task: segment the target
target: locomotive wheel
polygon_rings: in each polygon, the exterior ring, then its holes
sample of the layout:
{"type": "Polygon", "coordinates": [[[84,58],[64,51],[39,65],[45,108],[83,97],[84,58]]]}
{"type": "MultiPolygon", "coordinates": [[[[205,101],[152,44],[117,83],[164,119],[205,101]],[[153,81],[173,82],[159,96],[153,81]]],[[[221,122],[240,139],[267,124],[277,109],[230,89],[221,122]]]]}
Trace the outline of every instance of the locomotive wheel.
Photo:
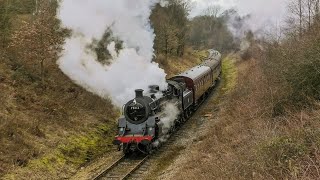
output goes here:
{"type": "Polygon", "coordinates": [[[221,80],[222,77],[222,73],[220,73],[217,79],[217,80],[221,80]]]}
{"type": "Polygon", "coordinates": [[[192,113],[192,110],[188,110],[188,117],[191,117],[192,113]]]}
{"type": "Polygon", "coordinates": [[[186,109],[185,116],[185,120],[189,119],[191,114],[191,110],[189,108],[187,111],[186,109]]]}
{"type": "Polygon", "coordinates": [[[171,127],[169,132],[172,133],[176,131],[176,123],[172,126],[171,127]]]}
{"type": "Polygon", "coordinates": [[[188,111],[186,109],[186,112],[184,114],[184,119],[187,119],[188,117],[188,111]]]}
{"type": "Polygon", "coordinates": [[[183,122],[184,124],[185,119],[184,115],[181,114],[179,117],[178,126],[180,126],[183,122]]]}
{"type": "Polygon", "coordinates": [[[123,144],[123,152],[126,156],[127,155],[131,154],[130,145],[128,144],[123,144]]]}
{"type": "Polygon", "coordinates": [[[148,144],[146,147],[146,151],[148,154],[152,154],[153,152],[152,144],[148,144]]]}
{"type": "Polygon", "coordinates": [[[186,120],[185,114],[180,116],[182,117],[180,119],[182,125],[186,120]]]}
{"type": "Polygon", "coordinates": [[[181,122],[183,123],[187,121],[186,115],[184,113],[182,117],[181,115],[181,122]]]}

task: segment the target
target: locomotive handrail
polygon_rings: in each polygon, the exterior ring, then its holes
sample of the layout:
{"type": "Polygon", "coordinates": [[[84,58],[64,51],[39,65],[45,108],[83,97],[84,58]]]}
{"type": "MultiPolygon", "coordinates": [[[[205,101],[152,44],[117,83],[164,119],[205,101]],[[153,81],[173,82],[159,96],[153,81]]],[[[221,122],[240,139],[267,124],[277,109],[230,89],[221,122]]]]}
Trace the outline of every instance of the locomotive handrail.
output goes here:
{"type": "Polygon", "coordinates": [[[122,110],[121,114],[124,115],[125,111],[124,113],[125,109],[125,103],[122,107],[122,110]]]}

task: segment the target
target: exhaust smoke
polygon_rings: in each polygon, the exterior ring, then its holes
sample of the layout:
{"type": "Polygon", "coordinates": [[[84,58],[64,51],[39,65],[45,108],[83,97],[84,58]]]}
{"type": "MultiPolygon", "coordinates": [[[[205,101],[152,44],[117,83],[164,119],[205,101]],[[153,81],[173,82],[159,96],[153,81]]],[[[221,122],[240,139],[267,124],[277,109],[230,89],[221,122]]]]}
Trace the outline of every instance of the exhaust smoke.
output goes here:
{"type": "Polygon", "coordinates": [[[160,115],[160,122],[162,125],[162,136],[160,136],[158,140],[156,140],[153,144],[154,147],[157,147],[162,143],[166,142],[170,137],[170,129],[174,128],[175,124],[175,120],[178,119],[180,112],[179,108],[177,106],[177,102],[167,102],[162,106],[164,106],[163,113],[164,114],[160,115]]]}
{"type": "Polygon", "coordinates": [[[62,0],[57,14],[63,26],[71,30],[72,34],[65,42],[64,49],[57,63],[62,71],[77,84],[91,92],[98,95],[103,98],[111,98],[113,102],[116,106],[120,107],[126,102],[134,97],[135,89],[143,89],[147,91],[149,85],[158,84],[161,90],[165,89],[167,85],[165,79],[166,74],[163,70],[159,68],[158,64],[152,61],[154,54],[153,44],[155,36],[153,30],[150,25],[149,18],[152,9],[159,0],[120,0],[116,1],[112,0],[62,0]],[[97,41],[102,39],[107,31],[112,31],[112,38],[121,41],[122,48],[117,49],[115,41],[105,42],[105,51],[110,54],[109,65],[100,62],[94,48],[89,48],[97,41]]]}

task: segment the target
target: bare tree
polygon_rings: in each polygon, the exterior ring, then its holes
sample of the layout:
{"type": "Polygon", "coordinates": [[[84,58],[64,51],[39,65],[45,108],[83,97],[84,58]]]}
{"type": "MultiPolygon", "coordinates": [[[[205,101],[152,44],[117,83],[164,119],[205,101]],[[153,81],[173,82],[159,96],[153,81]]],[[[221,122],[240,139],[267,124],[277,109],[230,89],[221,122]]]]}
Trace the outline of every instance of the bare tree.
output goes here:
{"type": "Polygon", "coordinates": [[[56,10],[51,1],[40,1],[39,4],[39,10],[32,22],[24,22],[19,29],[12,33],[12,40],[9,46],[13,53],[17,54],[22,59],[29,61],[25,64],[38,64],[40,68],[40,73],[42,84],[44,84],[45,80],[45,62],[51,60],[55,60],[57,53],[61,50],[61,46],[63,39],[63,37],[57,29],[58,21],[55,17],[56,10]]]}
{"type": "Polygon", "coordinates": [[[314,0],[314,19],[318,24],[320,20],[320,12],[319,10],[320,6],[319,8],[320,4],[320,0],[314,0]]]}
{"type": "Polygon", "coordinates": [[[308,15],[308,29],[312,28],[311,27],[312,19],[312,11],[313,7],[312,9],[313,3],[314,0],[307,0],[307,9],[308,13],[307,11],[308,15]]]}
{"type": "Polygon", "coordinates": [[[287,20],[288,24],[293,30],[297,30],[299,35],[300,38],[305,30],[306,30],[310,31],[314,23],[318,24],[320,19],[319,6],[319,2],[320,0],[292,0],[288,7],[289,7],[289,12],[291,13],[288,18],[287,20]]]}
{"type": "Polygon", "coordinates": [[[298,10],[299,16],[299,35],[301,38],[302,34],[302,21],[303,17],[302,6],[302,0],[298,0],[299,12],[298,10]]]}
{"type": "Polygon", "coordinates": [[[221,6],[217,5],[212,5],[210,6],[206,9],[205,9],[203,14],[206,16],[208,16],[216,18],[220,15],[221,15],[222,11],[222,10],[221,6]]]}
{"type": "Polygon", "coordinates": [[[289,11],[291,14],[288,18],[287,22],[293,23],[295,24],[287,24],[290,26],[295,26],[293,25],[297,26],[292,28],[296,29],[297,29],[300,38],[302,35],[304,26],[305,18],[304,14],[305,6],[303,5],[307,4],[304,2],[307,0],[292,0],[288,7],[289,11]]]}

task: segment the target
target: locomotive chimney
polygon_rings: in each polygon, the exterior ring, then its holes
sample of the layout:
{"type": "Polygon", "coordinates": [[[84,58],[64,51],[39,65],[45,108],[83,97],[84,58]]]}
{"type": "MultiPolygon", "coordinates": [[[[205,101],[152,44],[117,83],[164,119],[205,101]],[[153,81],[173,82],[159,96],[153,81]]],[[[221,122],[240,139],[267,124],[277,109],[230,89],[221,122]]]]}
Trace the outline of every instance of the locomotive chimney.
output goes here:
{"type": "Polygon", "coordinates": [[[143,90],[141,89],[137,89],[136,91],[135,89],[136,97],[137,98],[142,98],[143,96],[143,90]]]}

